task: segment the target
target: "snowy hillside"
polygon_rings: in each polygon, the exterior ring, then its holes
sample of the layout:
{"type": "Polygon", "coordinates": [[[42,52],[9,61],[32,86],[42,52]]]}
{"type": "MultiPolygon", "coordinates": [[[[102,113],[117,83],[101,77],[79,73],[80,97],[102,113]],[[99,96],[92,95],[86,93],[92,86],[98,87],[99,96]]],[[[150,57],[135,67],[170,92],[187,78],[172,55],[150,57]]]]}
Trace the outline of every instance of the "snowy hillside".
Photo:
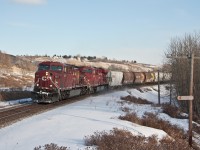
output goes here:
{"type": "Polygon", "coordinates": [[[43,61],[57,61],[59,62],[71,64],[79,66],[84,66],[82,65],[88,66],[99,67],[111,70],[130,71],[152,71],[156,66],[140,64],[128,62],[114,61],[114,62],[110,60],[104,61],[100,59],[97,59],[90,61],[86,59],[74,58],[53,57],[32,56],[15,56],[7,54],[0,52],[0,68],[1,66],[0,73],[0,88],[6,88],[4,87],[13,88],[18,88],[31,87],[33,86],[34,78],[34,74],[37,68],[38,63],[42,62],[43,61]]]}

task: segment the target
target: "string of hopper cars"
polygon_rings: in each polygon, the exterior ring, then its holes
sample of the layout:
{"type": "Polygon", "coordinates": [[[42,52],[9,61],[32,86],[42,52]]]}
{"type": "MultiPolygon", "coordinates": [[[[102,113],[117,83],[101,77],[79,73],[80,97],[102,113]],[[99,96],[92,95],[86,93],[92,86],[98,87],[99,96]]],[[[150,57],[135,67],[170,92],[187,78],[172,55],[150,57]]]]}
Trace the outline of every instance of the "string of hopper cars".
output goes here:
{"type": "MultiPolygon", "coordinates": [[[[143,84],[150,83],[154,83],[158,82],[158,72],[124,72],[107,70],[102,68],[98,68],[86,66],[76,66],[62,63],[58,62],[47,61],[41,62],[38,66],[38,70],[36,71],[35,76],[33,95],[33,100],[38,103],[51,103],[69,98],[74,96],[83,95],[90,93],[93,93],[113,87],[117,87],[127,85],[143,84]]],[[[169,80],[169,75],[160,72],[160,81],[163,82],[169,80]]]]}

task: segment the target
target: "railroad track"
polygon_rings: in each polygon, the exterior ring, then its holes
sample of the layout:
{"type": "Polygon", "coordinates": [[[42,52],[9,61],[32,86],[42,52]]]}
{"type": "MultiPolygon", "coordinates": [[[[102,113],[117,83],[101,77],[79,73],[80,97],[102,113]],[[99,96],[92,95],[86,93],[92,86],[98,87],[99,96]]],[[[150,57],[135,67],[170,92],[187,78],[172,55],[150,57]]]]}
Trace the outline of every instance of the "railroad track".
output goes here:
{"type": "MultiPolygon", "coordinates": [[[[28,117],[44,112],[58,107],[72,103],[78,101],[80,101],[85,98],[91,95],[81,95],[83,96],[74,97],[61,101],[50,104],[40,104],[32,103],[19,105],[8,108],[2,109],[0,111],[0,128],[2,128],[16,122],[28,117]]],[[[127,89],[127,87],[123,87],[119,89],[113,89],[105,91],[103,91],[93,94],[92,95],[100,95],[103,93],[107,93],[111,91],[116,91],[120,90],[127,89]]],[[[142,87],[147,85],[137,85],[130,88],[137,88],[142,87]]]]}
{"type": "Polygon", "coordinates": [[[87,95],[82,95],[84,96],[75,97],[65,100],[57,102],[50,104],[39,104],[35,103],[29,104],[25,104],[9,108],[4,109],[0,111],[0,129],[2,128],[10,125],[25,118],[30,117],[34,115],[54,109],[65,105],[79,101],[80,101],[85,98],[89,96],[87,95]]]}
{"type": "Polygon", "coordinates": [[[25,104],[18,104],[11,106],[7,106],[3,107],[0,109],[0,113],[2,113],[6,111],[18,108],[24,107],[25,104]]]}
{"type": "Polygon", "coordinates": [[[27,117],[32,113],[30,113],[33,106],[34,105],[29,104],[31,105],[24,105],[12,107],[4,110],[1,110],[0,115],[0,128],[4,127],[11,124],[12,123],[13,123],[23,118],[27,117]]]}

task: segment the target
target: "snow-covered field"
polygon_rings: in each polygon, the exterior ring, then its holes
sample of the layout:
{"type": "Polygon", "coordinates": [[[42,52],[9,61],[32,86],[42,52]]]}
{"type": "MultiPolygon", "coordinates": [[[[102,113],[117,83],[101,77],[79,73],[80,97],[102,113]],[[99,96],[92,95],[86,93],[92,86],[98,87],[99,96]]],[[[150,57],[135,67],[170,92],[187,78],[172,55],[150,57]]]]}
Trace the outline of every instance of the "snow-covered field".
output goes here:
{"type": "MultiPolygon", "coordinates": [[[[120,97],[130,95],[143,98],[156,103],[158,102],[156,86],[152,87],[146,87],[142,88],[143,93],[135,89],[130,89],[121,91],[117,91],[107,94],[96,96],[91,96],[81,101],[73,103],[69,105],[64,106],[23,120],[4,128],[0,129],[0,149],[5,150],[33,150],[36,146],[54,143],[60,146],[66,146],[73,150],[82,149],[87,148],[84,144],[84,136],[90,135],[97,131],[109,131],[115,127],[128,130],[137,135],[143,135],[147,137],[154,134],[161,138],[167,135],[164,131],[156,129],[138,125],[130,122],[118,119],[119,116],[125,113],[120,109],[123,107],[128,107],[138,114],[138,116],[142,116],[146,112],[151,112],[158,113],[159,117],[179,126],[185,130],[189,129],[188,128],[188,120],[184,119],[178,119],[172,118],[167,115],[163,113],[160,107],[154,107],[150,105],[134,104],[123,104],[119,103],[120,97]]],[[[162,87],[161,92],[161,103],[169,102],[169,99],[166,95],[168,94],[163,85],[162,87]]],[[[1,102],[0,105],[4,105],[1,102]]]]}

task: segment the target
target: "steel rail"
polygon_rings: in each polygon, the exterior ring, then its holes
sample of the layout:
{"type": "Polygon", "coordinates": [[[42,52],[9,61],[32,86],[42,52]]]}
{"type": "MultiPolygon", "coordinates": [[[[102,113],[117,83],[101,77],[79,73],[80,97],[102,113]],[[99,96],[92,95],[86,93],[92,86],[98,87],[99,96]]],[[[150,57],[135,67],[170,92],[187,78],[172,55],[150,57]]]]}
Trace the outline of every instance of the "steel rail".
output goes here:
{"type": "Polygon", "coordinates": [[[19,114],[23,114],[22,113],[30,111],[32,109],[27,109],[29,110],[26,110],[15,113],[9,115],[3,116],[5,117],[0,117],[0,119],[3,119],[8,118],[19,114]]]}

